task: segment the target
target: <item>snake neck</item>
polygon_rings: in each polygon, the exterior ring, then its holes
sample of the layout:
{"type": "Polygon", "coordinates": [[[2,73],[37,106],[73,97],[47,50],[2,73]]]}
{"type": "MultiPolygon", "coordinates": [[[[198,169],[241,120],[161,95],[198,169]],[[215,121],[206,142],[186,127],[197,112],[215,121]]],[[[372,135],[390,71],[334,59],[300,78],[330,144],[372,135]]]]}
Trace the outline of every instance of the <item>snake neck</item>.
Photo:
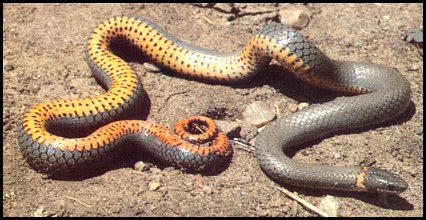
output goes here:
{"type": "Polygon", "coordinates": [[[341,61],[332,60],[326,55],[306,37],[286,24],[272,23],[260,30],[255,37],[259,36],[260,41],[256,41],[264,50],[265,55],[276,60],[299,79],[311,85],[329,90],[359,94],[363,94],[385,89],[390,88],[395,88],[395,82],[404,82],[403,87],[408,87],[405,82],[407,82],[396,70],[381,66],[368,63],[341,61]]]}

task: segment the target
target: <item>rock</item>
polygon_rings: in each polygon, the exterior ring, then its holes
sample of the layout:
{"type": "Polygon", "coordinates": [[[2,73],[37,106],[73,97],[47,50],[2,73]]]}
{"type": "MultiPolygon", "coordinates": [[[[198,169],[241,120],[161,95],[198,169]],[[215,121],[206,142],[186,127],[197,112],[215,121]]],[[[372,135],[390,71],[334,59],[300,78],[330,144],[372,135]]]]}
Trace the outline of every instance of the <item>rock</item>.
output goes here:
{"type": "Polygon", "coordinates": [[[10,71],[14,70],[14,66],[11,64],[4,64],[3,66],[4,70],[9,71],[10,71]]]}
{"type": "Polygon", "coordinates": [[[303,102],[297,105],[293,103],[289,103],[287,106],[288,110],[293,113],[297,111],[299,111],[309,106],[309,103],[303,102]]]}
{"type": "Polygon", "coordinates": [[[415,64],[412,64],[409,68],[408,66],[408,71],[415,71],[419,70],[419,66],[415,64]]]}
{"type": "Polygon", "coordinates": [[[135,163],[134,166],[134,170],[139,171],[139,172],[146,171],[150,169],[150,166],[143,162],[143,161],[139,161],[135,163]]]}
{"type": "Polygon", "coordinates": [[[261,127],[273,120],[276,116],[274,111],[265,103],[260,101],[256,101],[251,104],[244,110],[243,115],[243,121],[251,124],[257,127],[261,127]]]}
{"type": "Polygon", "coordinates": [[[309,24],[310,20],[310,16],[305,11],[301,9],[289,8],[284,8],[279,11],[279,18],[280,22],[285,23],[289,25],[295,29],[300,30],[307,26],[309,24]]]}
{"type": "Polygon", "coordinates": [[[148,186],[150,191],[154,191],[158,189],[161,185],[160,183],[156,182],[152,182],[148,184],[150,185],[148,186]]]}
{"type": "Polygon", "coordinates": [[[293,103],[289,103],[287,106],[288,110],[293,113],[297,111],[298,109],[298,105],[297,105],[293,103]]]}
{"type": "Polygon", "coordinates": [[[334,159],[341,159],[342,157],[340,153],[335,153],[333,156],[334,159]]]}
{"type": "Polygon", "coordinates": [[[298,112],[299,111],[309,106],[309,103],[304,102],[300,103],[297,107],[298,112]]]}
{"type": "Polygon", "coordinates": [[[319,205],[318,204],[318,208],[325,212],[331,217],[336,217],[340,215],[341,209],[340,211],[341,203],[339,200],[332,196],[327,195],[326,197],[322,198],[319,205]]]}

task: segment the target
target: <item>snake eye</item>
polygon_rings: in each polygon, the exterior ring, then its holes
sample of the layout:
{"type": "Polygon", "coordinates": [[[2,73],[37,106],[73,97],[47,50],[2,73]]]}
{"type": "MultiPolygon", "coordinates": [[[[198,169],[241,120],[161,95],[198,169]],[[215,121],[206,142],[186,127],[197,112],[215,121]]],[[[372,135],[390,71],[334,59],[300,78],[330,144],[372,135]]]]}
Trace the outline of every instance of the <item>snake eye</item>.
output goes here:
{"type": "Polygon", "coordinates": [[[397,188],[395,185],[391,184],[386,186],[387,191],[392,192],[393,192],[398,190],[398,186],[397,188]]]}

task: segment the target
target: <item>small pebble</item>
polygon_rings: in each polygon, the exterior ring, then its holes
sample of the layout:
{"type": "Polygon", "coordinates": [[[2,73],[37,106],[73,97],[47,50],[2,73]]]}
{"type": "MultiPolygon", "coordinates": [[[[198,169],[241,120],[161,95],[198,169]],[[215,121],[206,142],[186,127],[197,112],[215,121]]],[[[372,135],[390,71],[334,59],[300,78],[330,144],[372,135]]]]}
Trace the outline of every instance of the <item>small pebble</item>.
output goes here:
{"type": "Polygon", "coordinates": [[[297,106],[297,110],[299,110],[299,111],[309,106],[309,103],[303,102],[301,103],[297,106]]]}
{"type": "Polygon", "coordinates": [[[280,22],[285,23],[289,25],[295,29],[300,30],[307,26],[308,25],[310,21],[310,17],[309,16],[304,10],[291,8],[286,8],[281,10],[280,9],[279,14],[280,22]]]}
{"type": "Polygon", "coordinates": [[[5,64],[3,68],[5,69],[3,70],[10,71],[14,70],[14,66],[11,64],[5,64]]]}
{"type": "Polygon", "coordinates": [[[334,159],[340,159],[342,157],[340,153],[335,153],[337,154],[334,154],[333,158],[334,156],[334,159]]]}
{"type": "Polygon", "coordinates": [[[326,213],[331,217],[336,217],[340,215],[341,209],[340,211],[341,206],[341,202],[336,198],[332,196],[327,195],[326,197],[322,198],[319,205],[318,204],[318,208],[326,213]]]}
{"type": "Polygon", "coordinates": [[[413,64],[409,66],[408,71],[415,71],[419,70],[419,66],[415,64],[413,64]]]}
{"type": "Polygon", "coordinates": [[[135,163],[134,166],[134,170],[141,172],[144,171],[148,171],[150,168],[151,167],[142,161],[139,161],[135,163]]]}
{"type": "Polygon", "coordinates": [[[160,183],[156,182],[152,182],[148,184],[150,185],[148,186],[150,191],[154,191],[158,189],[161,185],[160,183]]]}
{"type": "Polygon", "coordinates": [[[268,106],[265,102],[257,101],[251,104],[244,110],[243,115],[243,121],[251,124],[256,126],[257,127],[261,127],[266,124],[273,120],[276,116],[274,110],[268,106]]]}
{"type": "Polygon", "coordinates": [[[288,110],[291,112],[296,112],[298,108],[298,105],[297,105],[293,103],[289,103],[287,106],[288,110]]]}

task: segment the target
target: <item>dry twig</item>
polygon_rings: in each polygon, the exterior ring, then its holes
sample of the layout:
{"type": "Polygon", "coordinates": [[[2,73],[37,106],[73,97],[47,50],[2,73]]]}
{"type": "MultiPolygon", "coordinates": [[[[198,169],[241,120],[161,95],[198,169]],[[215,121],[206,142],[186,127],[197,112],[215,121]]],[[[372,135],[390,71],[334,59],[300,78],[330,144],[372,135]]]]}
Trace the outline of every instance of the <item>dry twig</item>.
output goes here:
{"type": "Polygon", "coordinates": [[[86,204],[80,201],[75,198],[67,196],[64,196],[64,198],[67,198],[76,202],[86,207],[91,208],[93,207],[91,206],[86,204]]]}
{"type": "Polygon", "coordinates": [[[295,194],[291,192],[284,188],[280,187],[276,187],[278,190],[285,194],[289,197],[295,200],[307,208],[311,210],[316,213],[322,217],[327,217],[330,216],[326,213],[322,211],[318,208],[312,204],[304,200],[295,194]]]}

